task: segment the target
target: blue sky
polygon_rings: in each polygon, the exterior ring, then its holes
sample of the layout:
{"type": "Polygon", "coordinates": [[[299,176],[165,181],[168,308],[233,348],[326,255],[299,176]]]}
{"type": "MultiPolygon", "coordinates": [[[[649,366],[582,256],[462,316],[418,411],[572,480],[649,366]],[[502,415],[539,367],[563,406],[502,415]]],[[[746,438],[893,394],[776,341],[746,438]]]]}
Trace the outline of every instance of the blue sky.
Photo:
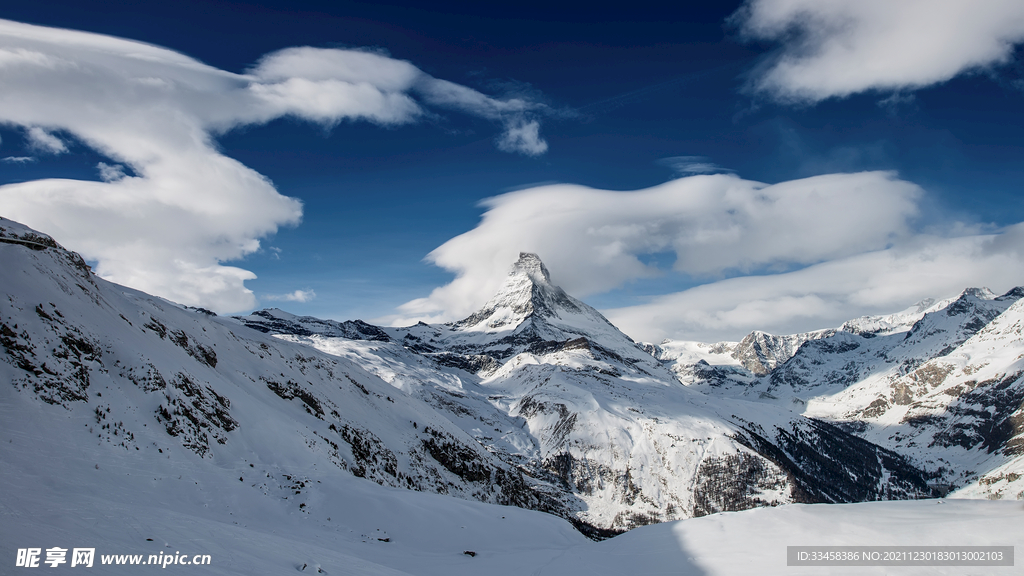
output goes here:
{"type": "MultiPolygon", "coordinates": [[[[948,22],[963,22],[955,3],[919,3],[920,11],[895,14],[883,3],[866,2],[863,11],[824,1],[793,15],[771,0],[748,3],[722,2],[705,7],[646,5],[588,10],[542,5],[509,10],[475,3],[444,4],[272,2],[256,7],[234,2],[42,2],[5,6],[0,17],[18,23],[75,30],[155,45],[206,65],[204,78],[249,74],[276,91],[287,84],[281,79],[324,53],[290,53],[278,68],[260,64],[266,56],[291,47],[373,51],[382,61],[407,63],[436,86],[446,82],[474,91],[446,101],[421,82],[408,93],[419,108],[407,116],[365,116],[338,107],[327,114],[294,101],[237,118],[191,98],[182,110],[200,117],[217,153],[272,181],[251,196],[242,184],[233,198],[242,214],[223,238],[210,231],[233,214],[205,215],[188,242],[175,254],[173,236],[153,237],[150,251],[132,248],[132,234],[148,235],[147,218],[174,222],[173,210],[138,208],[131,227],[117,221],[77,228],[60,219],[47,186],[59,186],[65,207],[79,194],[106,194],[101,185],[144,183],[145,158],[116,150],[130,139],[52,113],[26,88],[14,96],[0,94],[10,112],[0,127],[0,213],[38,227],[99,263],[106,276],[177,300],[225,310],[277,306],[299,314],[396,322],[452,319],[485,301],[518,250],[538,251],[560,284],[603,310],[636,338],[736,338],[753,328],[780,332],[823,327],[854,315],[896,311],[925,296],[946,297],[969,285],[988,285],[999,292],[1024,281],[1016,269],[1021,202],[1024,77],[1020,56],[1021,10],[1011,3],[987,2],[967,36],[946,35],[955,52],[922,40],[935,35],[930,13],[949,12],[948,22]],[[766,224],[757,198],[764,183],[772,205],[796,207],[766,224]],[[533,124],[537,136],[503,146],[503,137],[533,124]],[[534,209],[547,216],[562,205],[565,218],[522,220],[534,209]],[[811,63],[784,77],[779,70],[804,56],[811,63]],[[838,39],[853,47],[849,54],[831,52],[838,39]],[[814,193],[792,196],[809,177],[814,193]],[[879,271],[885,269],[915,270],[910,278],[879,271]],[[243,281],[255,298],[236,298],[243,281]],[[919,49],[919,60],[902,62],[900,56],[919,49]],[[567,185],[611,192],[594,196],[567,185]],[[158,269],[160,258],[185,267],[158,269]],[[221,264],[256,274],[225,273],[221,264]],[[647,198],[632,192],[661,186],[647,198]],[[856,180],[832,175],[869,174],[856,180]]],[[[58,110],[61,93],[88,112],[88,98],[103,98],[108,86],[52,68],[38,88],[58,110]]],[[[37,50],[70,62],[81,56],[57,33],[25,48],[9,31],[0,48],[37,50]]],[[[124,106],[143,116],[168,104],[141,93],[124,106]]],[[[166,72],[134,62],[131,74],[151,80],[166,72]]],[[[182,204],[201,204],[217,191],[195,191],[182,204]]],[[[161,174],[190,170],[186,159],[177,158],[161,174]]],[[[97,55],[88,66],[110,66],[97,55]]],[[[23,76],[0,81],[25,85],[23,76]]]]}

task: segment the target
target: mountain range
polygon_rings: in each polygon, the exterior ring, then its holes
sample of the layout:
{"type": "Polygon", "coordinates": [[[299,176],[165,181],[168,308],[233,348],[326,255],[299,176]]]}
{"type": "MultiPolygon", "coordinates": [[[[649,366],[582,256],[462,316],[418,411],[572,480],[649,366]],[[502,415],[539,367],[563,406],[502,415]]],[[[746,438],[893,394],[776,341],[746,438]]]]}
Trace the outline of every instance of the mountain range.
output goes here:
{"type": "MultiPolygon", "coordinates": [[[[854,319],[837,328],[780,337],[756,331],[738,342],[634,342],[594,309],[554,285],[537,255],[522,253],[499,290],[479,311],[456,323],[394,327],[300,317],[273,308],[231,318],[180,305],[99,279],[82,258],[41,233],[0,218],[0,258],[5,299],[0,300],[0,379],[3,385],[5,482],[24,491],[4,506],[9,519],[24,513],[31,498],[52,498],[47,472],[30,455],[33,444],[81,486],[117,485],[129,499],[172,494],[224,516],[264,507],[357,542],[389,543],[387,534],[342,534],[334,518],[368,507],[357,518],[375,518],[383,507],[466,510],[459,518],[473,517],[477,502],[549,513],[568,521],[578,532],[596,540],[649,524],[780,505],[926,499],[940,496],[1024,500],[1024,357],[1022,288],[1001,295],[970,288],[954,299],[922,302],[894,315],[854,319]],[[434,494],[467,504],[410,504],[407,494],[434,494]]],[[[542,521],[539,532],[572,542],[575,537],[542,521]]]]}

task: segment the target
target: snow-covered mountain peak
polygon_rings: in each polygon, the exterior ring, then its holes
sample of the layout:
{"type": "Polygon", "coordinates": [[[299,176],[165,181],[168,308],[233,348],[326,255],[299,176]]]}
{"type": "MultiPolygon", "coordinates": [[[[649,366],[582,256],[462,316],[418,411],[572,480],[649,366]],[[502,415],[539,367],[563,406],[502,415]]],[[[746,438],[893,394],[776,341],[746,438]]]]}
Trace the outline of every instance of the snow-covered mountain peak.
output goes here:
{"type": "Polygon", "coordinates": [[[528,319],[537,316],[547,319],[567,318],[576,315],[597,316],[604,320],[597,311],[568,295],[559,287],[552,284],[548,270],[536,254],[523,252],[512,266],[504,283],[494,296],[479,310],[465,319],[451,324],[454,330],[493,332],[515,329],[528,319]]]}
{"type": "Polygon", "coordinates": [[[524,274],[528,276],[534,283],[543,284],[550,284],[550,274],[538,255],[533,253],[521,252],[518,260],[514,264],[511,271],[509,272],[509,276],[524,274]]]}
{"type": "Polygon", "coordinates": [[[420,352],[431,353],[445,350],[465,355],[483,355],[502,362],[524,352],[541,355],[559,354],[571,350],[597,358],[611,358],[634,369],[644,366],[642,373],[660,372],[668,382],[673,380],[658,361],[612,324],[597,310],[568,294],[561,288],[551,283],[549,272],[536,254],[521,253],[519,259],[512,265],[504,283],[493,297],[479,310],[463,320],[443,325],[424,325],[385,329],[393,340],[420,352]]]}
{"type": "Polygon", "coordinates": [[[991,300],[996,298],[996,294],[986,287],[968,287],[960,294],[959,298],[972,297],[981,300],[991,300]]]}
{"type": "Polygon", "coordinates": [[[828,337],[834,334],[835,330],[826,329],[817,331],[784,336],[778,336],[756,330],[747,335],[735,348],[733,355],[743,366],[756,375],[764,375],[793,356],[796,352],[805,342],[828,337]]]}

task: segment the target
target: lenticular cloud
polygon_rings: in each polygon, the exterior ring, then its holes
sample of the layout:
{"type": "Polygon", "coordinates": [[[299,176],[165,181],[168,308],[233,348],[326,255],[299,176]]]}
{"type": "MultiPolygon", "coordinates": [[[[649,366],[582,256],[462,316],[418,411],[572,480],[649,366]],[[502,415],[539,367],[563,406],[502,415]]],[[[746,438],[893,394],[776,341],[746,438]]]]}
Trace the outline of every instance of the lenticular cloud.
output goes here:
{"type": "Polygon", "coordinates": [[[1018,0],[857,0],[749,0],[733,18],[747,37],[781,42],[781,52],[755,77],[753,88],[785,101],[812,103],[832,97],[841,97],[868,90],[898,91],[904,89],[911,90],[946,81],[962,73],[988,68],[1010,61],[1016,44],[1024,42],[1024,4],[1018,0]]]}
{"type": "Polygon", "coordinates": [[[286,49],[263,57],[251,70],[241,74],[219,70],[171,50],[109,36],[35,26],[0,20],[0,122],[22,127],[30,144],[41,153],[65,153],[68,137],[101,153],[113,161],[97,166],[102,181],[47,179],[0,186],[0,214],[54,235],[60,241],[98,263],[96,272],[108,279],[178,301],[229,313],[250,308],[257,302],[243,282],[254,277],[251,272],[222,264],[258,250],[260,238],[301,220],[301,201],[281,195],[267,178],[217,151],[212,135],[240,126],[290,116],[330,126],[344,120],[363,120],[385,125],[413,122],[425,115],[424,105],[440,105],[500,122],[507,135],[500,140],[503,149],[534,156],[544,140],[516,138],[514,134],[544,109],[521,99],[497,100],[468,88],[436,80],[411,64],[371,52],[303,47],[286,49]]]}
{"type": "Polygon", "coordinates": [[[890,313],[924,298],[952,296],[969,286],[987,286],[1001,293],[1020,283],[1024,259],[1024,223],[998,230],[951,224],[946,235],[923,233],[916,222],[926,193],[918,186],[889,171],[820,175],[771,185],[728,174],[690,176],[644,190],[621,192],[566,185],[546,186],[508,193],[485,201],[487,210],[477,227],[442,244],[427,259],[456,274],[456,279],[425,297],[404,304],[395,316],[380,319],[395,325],[461,319],[483,304],[498,288],[519,251],[537,252],[551,272],[552,281],[577,297],[598,294],[651,277],[685,278],[691,287],[604,312],[612,322],[635,339],[653,341],[668,338],[705,341],[738,340],[753,329],[783,334],[817,329],[865,314],[890,313]],[[667,256],[674,270],[664,270],[652,264],[651,255],[667,256]]]}
{"type": "Polygon", "coordinates": [[[484,201],[487,210],[478,226],[435,249],[427,259],[457,275],[455,281],[434,291],[429,297],[404,304],[395,323],[421,319],[445,320],[463,317],[485,301],[500,284],[507,267],[521,250],[538,253],[552,272],[554,281],[574,295],[585,296],[613,289],[633,280],[657,276],[663,272],[641,260],[645,255],[672,253],[676,271],[712,279],[727,273],[747,273],[774,267],[782,270],[794,265],[808,265],[880,249],[911,233],[910,222],[917,215],[921,189],[889,172],[826,175],[769,185],[725,174],[694,176],[675,180],[650,189],[628,192],[607,191],[569,185],[554,185],[512,192],[484,201]]]}

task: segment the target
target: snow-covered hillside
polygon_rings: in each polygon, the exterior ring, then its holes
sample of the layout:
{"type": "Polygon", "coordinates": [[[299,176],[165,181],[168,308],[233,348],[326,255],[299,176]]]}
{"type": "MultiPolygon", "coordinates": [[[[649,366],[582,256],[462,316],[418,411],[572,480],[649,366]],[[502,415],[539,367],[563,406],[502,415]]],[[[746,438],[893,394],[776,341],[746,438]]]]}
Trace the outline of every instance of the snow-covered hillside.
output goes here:
{"type": "Polygon", "coordinates": [[[353,362],[270,337],[204,311],[185,308],[96,278],[81,258],[60,248],[53,241],[8,220],[0,220],[0,257],[5,298],[0,303],[0,337],[5,353],[0,362],[0,380],[11,384],[3,392],[30,396],[49,406],[51,417],[82,420],[81,435],[142,457],[168,452],[193,466],[214,466],[239,477],[244,485],[271,498],[289,498],[305,512],[315,505],[300,496],[313,469],[334,468],[384,485],[546,510],[551,506],[517,468],[498,460],[444,415],[420,401],[398,391],[353,362]]]}

